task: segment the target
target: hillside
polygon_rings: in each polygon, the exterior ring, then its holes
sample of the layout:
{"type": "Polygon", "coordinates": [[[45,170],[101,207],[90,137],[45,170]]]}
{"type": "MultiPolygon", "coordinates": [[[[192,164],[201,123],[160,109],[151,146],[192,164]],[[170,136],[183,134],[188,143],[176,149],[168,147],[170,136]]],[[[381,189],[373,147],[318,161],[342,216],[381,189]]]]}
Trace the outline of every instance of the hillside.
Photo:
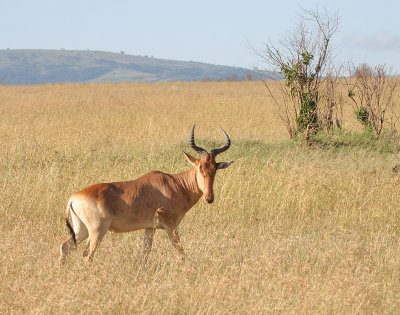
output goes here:
{"type": "MultiPolygon", "coordinates": [[[[259,72],[243,68],[215,65],[197,62],[168,60],[139,56],[127,55],[123,53],[118,53],[94,51],[43,50],[8,50],[0,50],[0,79],[3,84],[10,85],[54,83],[75,82],[143,82],[172,81],[230,80],[244,80],[248,78],[259,79],[259,72]]],[[[263,78],[270,78],[266,73],[263,78]]]]}

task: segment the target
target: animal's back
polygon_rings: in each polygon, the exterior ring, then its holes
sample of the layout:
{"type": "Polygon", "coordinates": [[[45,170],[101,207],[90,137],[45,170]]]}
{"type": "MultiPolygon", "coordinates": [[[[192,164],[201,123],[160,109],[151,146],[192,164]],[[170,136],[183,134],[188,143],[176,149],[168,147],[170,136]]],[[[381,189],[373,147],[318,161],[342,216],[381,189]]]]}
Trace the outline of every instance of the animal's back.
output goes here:
{"type": "Polygon", "coordinates": [[[135,180],[124,182],[102,183],[90,186],[72,195],[71,198],[74,202],[80,213],[85,212],[91,221],[95,216],[111,220],[110,230],[117,232],[126,232],[146,228],[154,227],[154,216],[157,209],[167,209],[172,207],[171,203],[174,195],[173,180],[170,175],[157,171],[153,171],[142,176],[135,180]]]}

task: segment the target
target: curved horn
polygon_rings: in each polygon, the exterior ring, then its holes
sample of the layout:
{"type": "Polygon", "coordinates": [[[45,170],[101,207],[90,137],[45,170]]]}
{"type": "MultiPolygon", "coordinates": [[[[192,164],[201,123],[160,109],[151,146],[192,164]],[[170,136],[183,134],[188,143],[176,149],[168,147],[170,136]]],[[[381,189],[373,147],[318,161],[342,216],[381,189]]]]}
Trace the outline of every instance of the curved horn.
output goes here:
{"type": "Polygon", "coordinates": [[[189,141],[189,144],[192,149],[193,149],[203,157],[208,154],[207,150],[203,149],[204,148],[198,147],[195,143],[194,138],[194,134],[195,124],[192,129],[191,134],[189,141]]]}
{"type": "Polygon", "coordinates": [[[230,139],[226,132],[221,128],[220,128],[224,134],[226,139],[226,143],[225,144],[222,148],[214,149],[211,151],[211,155],[214,157],[215,157],[219,154],[225,151],[230,148],[231,143],[230,139]]]}

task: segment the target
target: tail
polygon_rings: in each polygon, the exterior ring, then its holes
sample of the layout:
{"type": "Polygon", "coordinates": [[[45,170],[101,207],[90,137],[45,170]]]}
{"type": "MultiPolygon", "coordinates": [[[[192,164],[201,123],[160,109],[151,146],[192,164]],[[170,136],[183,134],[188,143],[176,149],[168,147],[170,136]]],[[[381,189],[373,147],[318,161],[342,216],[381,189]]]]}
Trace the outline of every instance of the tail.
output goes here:
{"type": "Polygon", "coordinates": [[[68,229],[71,236],[72,240],[74,244],[75,247],[76,245],[76,237],[73,229],[68,219],[69,210],[70,211],[74,212],[74,211],[72,207],[72,202],[70,202],[68,203],[67,212],[67,217],[65,219],[66,225],[68,229]]]}

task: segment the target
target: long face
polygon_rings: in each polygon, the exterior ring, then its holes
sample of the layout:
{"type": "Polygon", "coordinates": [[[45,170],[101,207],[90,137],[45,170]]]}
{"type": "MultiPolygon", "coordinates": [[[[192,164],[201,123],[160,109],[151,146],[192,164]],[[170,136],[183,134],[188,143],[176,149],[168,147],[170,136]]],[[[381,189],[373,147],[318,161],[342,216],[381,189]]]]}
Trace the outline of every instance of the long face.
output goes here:
{"type": "Polygon", "coordinates": [[[214,201],[214,197],[213,186],[218,164],[212,158],[209,153],[207,156],[199,160],[198,159],[197,174],[197,179],[199,186],[203,193],[204,200],[210,204],[214,201]]]}
{"type": "Polygon", "coordinates": [[[195,126],[193,126],[189,142],[190,147],[200,154],[202,158],[197,159],[186,153],[185,154],[190,163],[192,163],[197,168],[196,178],[199,189],[203,192],[203,196],[205,201],[210,204],[214,201],[213,187],[215,176],[217,170],[227,168],[234,161],[228,162],[223,162],[217,163],[214,158],[219,154],[225,151],[229,148],[231,143],[229,137],[226,133],[221,127],[221,129],[224,134],[226,139],[226,143],[222,148],[214,149],[209,153],[208,151],[200,147],[195,144],[194,135],[194,130],[195,126]]]}
{"type": "Polygon", "coordinates": [[[223,169],[229,166],[234,161],[228,162],[223,162],[217,163],[210,153],[201,159],[197,159],[190,155],[186,153],[185,154],[190,163],[196,167],[196,180],[199,188],[203,193],[203,197],[206,202],[210,204],[214,201],[214,195],[213,188],[215,176],[218,169],[223,169]]]}

